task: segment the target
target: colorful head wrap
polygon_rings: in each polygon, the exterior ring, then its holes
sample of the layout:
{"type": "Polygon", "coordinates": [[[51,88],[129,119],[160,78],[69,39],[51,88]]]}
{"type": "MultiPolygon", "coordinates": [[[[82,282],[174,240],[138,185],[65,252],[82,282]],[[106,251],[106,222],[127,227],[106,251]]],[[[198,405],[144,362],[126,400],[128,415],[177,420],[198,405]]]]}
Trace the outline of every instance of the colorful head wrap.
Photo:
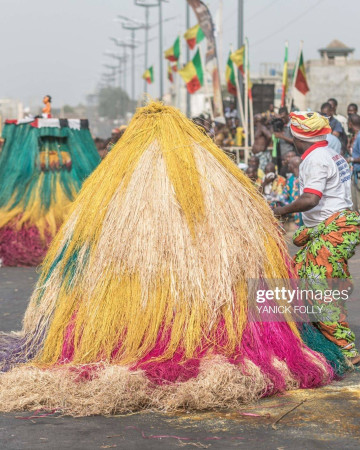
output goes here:
{"type": "Polygon", "coordinates": [[[290,117],[291,123],[290,128],[293,136],[301,140],[312,142],[320,141],[325,139],[326,135],[332,132],[329,122],[328,118],[323,116],[316,112],[298,112],[300,111],[290,113],[290,117]]]}

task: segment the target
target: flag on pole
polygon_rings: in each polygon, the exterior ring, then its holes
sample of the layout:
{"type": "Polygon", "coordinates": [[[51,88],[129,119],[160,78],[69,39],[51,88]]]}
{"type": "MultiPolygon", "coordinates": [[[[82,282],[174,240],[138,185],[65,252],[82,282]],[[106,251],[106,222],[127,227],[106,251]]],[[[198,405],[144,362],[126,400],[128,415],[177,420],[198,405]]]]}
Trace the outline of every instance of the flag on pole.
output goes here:
{"type": "Polygon", "coordinates": [[[237,92],[236,87],[235,73],[234,69],[233,62],[231,59],[231,53],[230,51],[226,67],[226,71],[225,76],[226,77],[227,89],[229,93],[235,96],[237,92]]]}
{"type": "Polygon", "coordinates": [[[252,91],[253,83],[251,82],[249,70],[248,71],[248,96],[249,100],[253,101],[252,100],[253,98],[252,95],[252,91]]]}
{"type": "Polygon", "coordinates": [[[172,62],[178,61],[180,54],[180,39],[178,36],[172,47],[171,47],[164,52],[165,58],[172,62]]]}
{"type": "Polygon", "coordinates": [[[191,50],[199,43],[203,40],[205,36],[199,24],[195,25],[195,26],[190,28],[185,32],[184,37],[188,45],[191,50]]]}
{"type": "Polygon", "coordinates": [[[305,65],[304,63],[302,50],[300,54],[297,73],[295,75],[295,88],[299,91],[304,95],[310,90],[307,81],[305,65]]]}
{"type": "Polygon", "coordinates": [[[152,66],[146,70],[145,71],[143,74],[142,78],[146,80],[148,84],[152,84],[154,82],[153,71],[153,66],[152,66]]]}
{"type": "Polygon", "coordinates": [[[195,55],[191,61],[184,66],[184,68],[178,71],[183,80],[185,81],[188,92],[192,94],[198,90],[203,86],[203,71],[199,49],[198,49],[195,55]]]}
{"type": "Polygon", "coordinates": [[[281,107],[285,106],[287,89],[288,85],[288,42],[286,42],[285,47],[285,53],[283,71],[282,90],[281,103],[281,107]]]}
{"type": "Polygon", "coordinates": [[[241,48],[232,53],[231,53],[230,57],[231,59],[238,68],[242,74],[243,76],[244,74],[244,60],[245,50],[245,46],[242,46],[241,48]]]}
{"type": "Polygon", "coordinates": [[[168,79],[172,84],[173,82],[174,81],[172,68],[169,62],[167,70],[167,75],[168,79]]]}

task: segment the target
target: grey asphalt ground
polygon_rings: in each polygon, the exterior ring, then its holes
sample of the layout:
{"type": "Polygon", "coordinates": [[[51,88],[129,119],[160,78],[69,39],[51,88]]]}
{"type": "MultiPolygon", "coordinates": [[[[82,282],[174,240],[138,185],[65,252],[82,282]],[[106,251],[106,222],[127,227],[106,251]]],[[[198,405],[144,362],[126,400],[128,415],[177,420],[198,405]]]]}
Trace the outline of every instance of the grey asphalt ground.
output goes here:
{"type": "MultiPolygon", "coordinates": [[[[146,412],[121,416],[77,418],[49,415],[39,418],[33,412],[0,414],[0,450],[21,449],[99,449],[106,448],[129,449],[189,449],[194,448],[215,450],[236,448],[257,449],[360,449],[360,372],[349,373],[346,378],[327,387],[315,390],[289,392],[285,395],[262,400],[256,404],[244,406],[241,410],[198,413],[180,413],[173,415],[146,412]],[[286,416],[273,428],[274,422],[287,412],[286,416]]],[[[0,331],[20,330],[24,311],[37,278],[36,270],[31,268],[0,268],[0,331]]],[[[360,295],[349,303],[349,320],[354,330],[360,338],[360,295]]],[[[352,258],[350,269],[360,293],[360,251],[352,258]]]]}

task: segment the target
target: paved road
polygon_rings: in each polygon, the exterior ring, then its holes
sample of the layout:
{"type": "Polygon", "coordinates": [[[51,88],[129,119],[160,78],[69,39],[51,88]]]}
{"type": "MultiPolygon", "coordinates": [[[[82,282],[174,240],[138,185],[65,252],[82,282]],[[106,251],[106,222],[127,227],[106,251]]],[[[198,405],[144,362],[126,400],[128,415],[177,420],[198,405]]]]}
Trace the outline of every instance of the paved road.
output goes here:
{"type": "MultiPolygon", "coordinates": [[[[360,373],[352,373],[343,380],[325,388],[309,391],[295,391],[282,396],[265,399],[254,405],[246,406],[237,411],[167,415],[150,412],[122,416],[78,418],[60,417],[50,415],[42,418],[32,417],[33,413],[0,414],[0,448],[5,450],[16,449],[57,449],[99,449],[103,448],[134,449],[174,449],[209,448],[210,450],[239,448],[254,449],[339,449],[354,449],[360,447],[360,373]],[[282,415],[297,405],[301,405],[280,420],[277,430],[272,428],[272,424],[282,415]]],[[[36,270],[28,268],[0,268],[0,330],[7,331],[20,329],[22,316],[37,277],[36,270]]],[[[360,301],[354,301],[349,304],[351,325],[360,337],[360,301]]],[[[352,260],[351,268],[356,284],[360,285],[360,256],[356,255],[352,260]]]]}

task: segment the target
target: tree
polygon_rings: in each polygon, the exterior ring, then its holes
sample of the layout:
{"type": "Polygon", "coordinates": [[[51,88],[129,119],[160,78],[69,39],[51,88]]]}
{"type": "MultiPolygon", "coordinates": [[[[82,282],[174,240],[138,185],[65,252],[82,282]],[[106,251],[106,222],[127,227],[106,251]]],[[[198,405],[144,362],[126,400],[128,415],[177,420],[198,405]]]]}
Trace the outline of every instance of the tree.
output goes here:
{"type": "Polygon", "coordinates": [[[117,87],[104,87],[99,91],[98,96],[98,111],[100,116],[105,117],[112,120],[118,119],[125,116],[127,112],[133,112],[136,106],[136,102],[131,100],[127,94],[121,88],[117,87]]]}

